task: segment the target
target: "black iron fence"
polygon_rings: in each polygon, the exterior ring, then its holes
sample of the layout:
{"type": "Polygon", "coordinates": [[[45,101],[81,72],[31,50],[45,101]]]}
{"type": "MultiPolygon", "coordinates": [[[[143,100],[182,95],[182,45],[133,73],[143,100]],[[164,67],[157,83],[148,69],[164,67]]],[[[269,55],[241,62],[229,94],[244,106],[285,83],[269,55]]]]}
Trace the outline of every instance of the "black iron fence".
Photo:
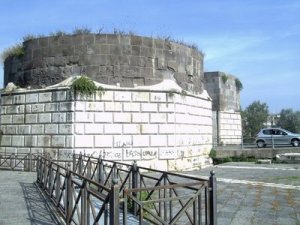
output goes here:
{"type": "MultiPolygon", "coordinates": [[[[141,167],[134,163],[132,165],[103,159],[74,154],[72,160],[62,160],[56,161],[40,155],[27,155],[28,156],[22,158],[23,169],[29,171],[25,165],[31,163],[31,171],[37,170],[37,183],[40,187],[49,197],[67,224],[81,224],[85,225],[96,224],[189,224],[201,225],[199,224],[217,224],[216,197],[216,179],[213,172],[211,172],[209,179],[202,179],[197,177],[147,168],[141,167]]],[[[2,156],[3,162],[14,159],[12,156],[2,156]]]]}

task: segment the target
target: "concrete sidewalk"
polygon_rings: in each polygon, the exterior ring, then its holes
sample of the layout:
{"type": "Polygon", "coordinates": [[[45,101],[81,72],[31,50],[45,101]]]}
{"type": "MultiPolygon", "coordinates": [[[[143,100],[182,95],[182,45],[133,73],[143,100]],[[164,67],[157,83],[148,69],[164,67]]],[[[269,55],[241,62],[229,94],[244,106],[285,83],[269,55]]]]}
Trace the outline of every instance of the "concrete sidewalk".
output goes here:
{"type": "Polygon", "coordinates": [[[197,171],[190,171],[184,173],[200,176],[207,176],[210,170],[215,170],[217,179],[217,196],[218,218],[218,225],[300,225],[300,165],[284,164],[277,164],[265,165],[250,163],[226,163],[218,166],[207,168],[197,171]]]}
{"type": "Polygon", "coordinates": [[[51,211],[38,190],[34,183],[36,179],[36,173],[24,172],[10,171],[6,171],[0,170],[0,225],[31,225],[35,224],[46,225],[52,225],[59,224],[55,219],[51,211]]]}

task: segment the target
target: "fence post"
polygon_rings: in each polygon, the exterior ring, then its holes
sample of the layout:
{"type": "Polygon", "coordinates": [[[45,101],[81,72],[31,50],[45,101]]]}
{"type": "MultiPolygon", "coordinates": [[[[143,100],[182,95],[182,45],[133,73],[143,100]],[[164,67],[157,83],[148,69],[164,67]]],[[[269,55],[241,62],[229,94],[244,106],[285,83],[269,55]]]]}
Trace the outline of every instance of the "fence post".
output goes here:
{"type": "Polygon", "coordinates": [[[73,151],[73,167],[72,168],[74,169],[72,169],[75,173],[76,171],[76,158],[75,151],[73,151]]]}
{"type": "Polygon", "coordinates": [[[59,206],[60,202],[59,204],[60,192],[61,185],[60,174],[60,169],[58,166],[56,174],[56,182],[55,191],[55,195],[57,203],[57,206],[59,206]]]}
{"type": "Polygon", "coordinates": [[[73,204],[72,191],[71,192],[72,185],[72,181],[71,174],[69,170],[67,170],[66,175],[66,187],[67,185],[66,192],[66,204],[65,208],[66,212],[66,225],[67,225],[71,224],[71,220],[73,204]]]}
{"type": "MultiPolygon", "coordinates": [[[[134,162],[132,166],[132,189],[138,188],[138,169],[136,161],[134,159],[134,162]]],[[[134,201],[132,201],[133,205],[132,204],[133,209],[133,213],[136,217],[138,209],[137,208],[137,203],[134,201]]],[[[137,197],[137,192],[132,192],[132,194],[136,199],[137,197]]]]}
{"type": "Polygon", "coordinates": [[[79,156],[78,163],[78,172],[81,176],[82,172],[82,164],[83,164],[82,159],[82,155],[81,151],[79,156]]]}
{"type": "Polygon", "coordinates": [[[30,149],[29,158],[29,172],[32,172],[32,154],[30,149]]]}
{"type": "Polygon", "coordinates": [[[11,155],[10,166],[12,170],[14,170],[16,166],[16,158],[15,153],[12,153],[11,155]]]}
{"type": "Polygon", "coordinates": [[[210,213],[209,216],[210,225],[217,225],[217,184],[216,180],[215,173],[214,171],[210,171],[209,184],[210,188],[209,197],[209,203],[210,201],[209,208],[210,206],[209,213],[210,213]]]}
{"type": "Polygon", "coordinates": [[[104,184],[104,169],[103,160],[101,158],[101,154],[98,159],[98,183],[102,185],[104,184]]]}
{"type": "Polygon", "coordinates": [[[87,212],[87,201],[88,203],[87,198],[88,198],[87,193],[87,184],[86,180],[83,180],[81,193],[81,223],[79,224],[84,225],[88,225],[87,220],[88,217],[87,212]]]}
{"type": "Polygon", "coordinates": [[[112,183],[110,195],[110,201],[109,208],[110,206],[109,214],[110,220],[110,225],[118,225],[119,223],[119,216],[120,218],[119,211],[119,197],[120,187],[118,184],[118,179],[114,178],[112,179],[112,183]]]}
{"type": "Polygon", "coordinates": [[[40,183],[40,166],[39,168],[40,161],[40,156],[38,156],[36,164],[37,179],[37,183],[40,183]]]}

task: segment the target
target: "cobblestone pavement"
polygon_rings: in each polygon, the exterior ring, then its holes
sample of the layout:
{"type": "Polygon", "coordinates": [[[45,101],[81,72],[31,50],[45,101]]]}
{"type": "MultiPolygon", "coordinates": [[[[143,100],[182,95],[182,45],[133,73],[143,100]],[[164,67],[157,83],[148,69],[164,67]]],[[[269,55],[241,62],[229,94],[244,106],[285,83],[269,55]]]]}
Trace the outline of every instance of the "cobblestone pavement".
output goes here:
{"type": "Polygon", "coordinates": [[[43,198],[40,194],[33,182],[36,180],[36,173],[25,172],[7,171],[0,171],[0,225],[37,225],[35,224],[44,225],[54,225],[59,223],[55,220],[43,198]]]}
{"type": "Polygon", "coordinates": [[[199,176],[204,176],[208,175],[210,170],[215,170],[217,179],[217,196],[218,218],[218,225],[300,225],[300,165],[288,164],[277,164],[265,165],[250,163],[226,163],[218,166],[206,168],[199,171],[190,171],[185,173],[191,174],[199,176]]]}

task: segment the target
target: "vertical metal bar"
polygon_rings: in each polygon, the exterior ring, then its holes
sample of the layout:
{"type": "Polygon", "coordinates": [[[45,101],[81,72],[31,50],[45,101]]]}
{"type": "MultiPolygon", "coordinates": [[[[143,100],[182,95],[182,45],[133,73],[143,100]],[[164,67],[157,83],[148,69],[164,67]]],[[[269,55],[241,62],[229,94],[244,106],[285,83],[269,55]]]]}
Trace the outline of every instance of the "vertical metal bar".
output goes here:
{"type": "Polygon", "coordinates": [[[72,169],[75,173],[76,171],[76,156],[74,151],[72,157],[73,158],[73,162],[72,169]]]}
{"type": "Polygon", "coordinates": [[[40,183],[40,166],[39,168],[40,161],[40,156],[38,156],[37,161],[37,166],[36,164],[37,170],[36,168],[37,176],[37,182],[40,183]]]}
{"type": "Polygon", "coordinates": [[[32,172],[32,154],[31,149],[30,147],[29,160],[29,166],[28,164],[29,168],[29,172],[32,172]]]}
{"type": "Polygon", "coordinates": [[[55,191],[55,195],[57,203],[57,207],[60,203],[59,202],[60,192],[61,186],[60,173],[60,169],[58,166],[56,174],[56,180],[55,191]]]}
{"type": "Polygon", "coordinates": [[[81,174],[82,174],[82,156],[81,151],[79,156],[78,163],[78,173],[81,174]]]}
{"type": "Polygon", "coordinates": [[[73,205],[72,190],[71,191],[72,185],[72,181],[71,174],[69,170],[67,170],[66,175],[66,186],[67,184],[66,193],[66,208],[65,206],[66,212],[66,223],[67,225],[71,224],[72,217],[71,219],[71,217],[73,205]]]}
{"type": "Polygon", "coordinates": [[[209,187],[206,187],[205,190],[205,225],[209,225],[209,217],[208,215],[209,211],[208,213],[210,202],[208,200],[208,191],[209,187]]]}
{"type": "MultiPolygon", "coordinates": [[[[167,173],[164,173],[164,180],[163,178],[164,186],[165,186],[163,190],[163,198],[165,199],[167,196],[167,190],[166,186],[167,182],[167,173]]],[[[164,220],[166,221],[168,220],[167,215],[167,210],[168,212],[167,207],[167,201],[163,201],[164,211],[164,220]]]]}
{"type": "Polygon", "coordinates": [[[215,174],[215,172],[213,171],[210,172],[209,182],[210,190],[209,194],[210,210],[210,224],[213,225],[217,225],[217,184],[215,174]]]}
{"type": "Polygon", "coordinates": [[[120,214],[119,209],[119,197],[120,187],[118,184],[118,180],[114,178],[112,181],[112,185],[110,195],[110,205],[109,203],[110,211],[109,215],[110,219],[110,225],[118,225],[119,223],[119,218],[120,214]]]}
{"type": "Polygon", "coordinates": [[[202,196],[201,192],[197,199],[198,201],[198,225],[201,225],[202,223],[202,207],[201,202],[202,204],[201,198],[201,194],[202,196]]]}
{"type": "Polygon", "coordinates": [[[89,156],[87,163],[86,167],[87,165],[87,176],[86,174],[87,178],[91,179],[91,174],[92,174],[91,170],[92,170],[91,158],[89,156]]]}
{"type": "MultiPolygon", "coordinates": [[[[132,189],[138,188],[138,169],[136,161],[135,160],[132,166],[132,189]]],[[[136,217],[137,213],[137,204],[136,202],[132,200],[133,213],[136,217]]],[[[136,199],[137,197],[137,192],[132,192],[132,194],[136,199]]]]}
{"type": "Polygon", "coordinates": [[[193,220],[192,224],[196,224],[195,225],[197,224],[197,202],[195,198],[195,201],[193,203],[193,220]]]}
{"type": "Polygon", "coordinates": [[[84,180],[81,189],[82,187],[81,196],[81,223],[79,224],[83,225],[87,225],[87,194],[86,185],[86,181],[84,180]]]}
{"type": "Polygon", "coordinates": [[[123,225],[127,225],[127,215],[128,211],[126,210],[128,210],[127,205],[128,207],[128,203],[127,199],[128,201],[128,196],[125,194],[123,197],[124,201],[123,202],[123,225]]]}
{"type": "MultiPolygon", "coordinates": [[[[102,161],[101,156],[99,156],[98,161],[98,180],[99,184],[104,185],[104,170],[103,159],[102,161]]],[[[100,193],[102,189],[99,187],[98,186],[98,190],[100,193]]]]}
{"type": "Polygon", "coordinates": [[[54,180],[53,167],[52,169],[53,164],[51,163],[50,162],[49,168],[50,172],[49,170],[49,192],[50,198],[52,197],[53,185],[54,180]]]}
{"type": "Polygon", "coordinates": [[[11,154],[10,165],[11,169],[14,170],[16,165],[16,158],[15,153],[13,153],[11,154]]]}
{"type": "MultiPolygon", "coordinates": [[[[173,207],[172,200],[170,200],[169,204],[169,214],[170,222],[172,220],[173,216],[173,207]]],[[[173,195],[172,189],[169,189],[169,195],[170,199],[174,196],[173,195]]]]}

